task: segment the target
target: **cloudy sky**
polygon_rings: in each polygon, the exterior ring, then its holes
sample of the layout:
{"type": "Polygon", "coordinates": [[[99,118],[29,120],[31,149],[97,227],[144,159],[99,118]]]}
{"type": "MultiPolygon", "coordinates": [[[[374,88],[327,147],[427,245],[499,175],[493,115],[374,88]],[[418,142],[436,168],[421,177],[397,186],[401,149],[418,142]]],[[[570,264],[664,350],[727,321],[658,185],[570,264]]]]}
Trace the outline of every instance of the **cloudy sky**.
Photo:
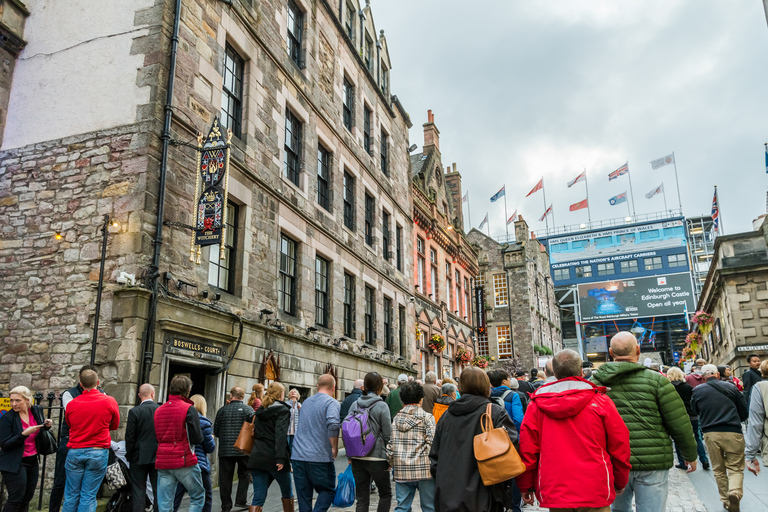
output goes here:
{"type": "Polygon", "coordinates": [[[587,211],[568,212],[568,206],[585,198],[583,182],[567,189],[567,183],[586,168],[593,221],[627,216],[626,204],[610,206],[607,199],[630,188],[627,176],[608,182],[608,174],[628,161],[637,215],[665,210],[662,195],[647,200],[644,194],[664,183],[668,208],[677,208],[678,199],[673,166],[652,170],[649,161],[675,152],[684,214],[691,217],[710,213],[714,185],[718,186],[724,230],[729,234],[751,229],[751,220],[767,211],[764,144],[768,139],[768,27],[760,0],[717,1],[675,0],[535,0],[487,0],[480,2],[449,0],[372,0],[375,27],[385,30],[392,60],[392,90],[401,100],[412,118],[411,142],[421,145],[427,110],[432,108],[439,131],[444,165],[456,162],[469,192],[472,224],[476,228],[488,211],[492,236],[504,234],[504,201],[491,204],[488,198],[505,184],[509,214],[517,209],[534,229],[544,229],[542,192],[524,197],[543,175],[547,202],[553,204],[555,223],[560,226],[587,222],[587,211]]]}

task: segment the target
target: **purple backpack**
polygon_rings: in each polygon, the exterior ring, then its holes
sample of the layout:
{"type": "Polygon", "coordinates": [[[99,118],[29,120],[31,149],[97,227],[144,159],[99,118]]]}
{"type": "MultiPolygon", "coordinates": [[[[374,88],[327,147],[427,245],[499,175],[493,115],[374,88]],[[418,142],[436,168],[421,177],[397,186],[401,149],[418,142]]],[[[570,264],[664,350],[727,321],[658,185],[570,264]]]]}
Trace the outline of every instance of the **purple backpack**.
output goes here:
{"type": "Polygon", "coordinates": [[[348,457],[364,457],[370,454],[374,447],[377,439],[372,430],[369,420],[369,407],[361,407],[358,405],[356,409],[352,410],[342,422],[342,436],[348,457]]]}

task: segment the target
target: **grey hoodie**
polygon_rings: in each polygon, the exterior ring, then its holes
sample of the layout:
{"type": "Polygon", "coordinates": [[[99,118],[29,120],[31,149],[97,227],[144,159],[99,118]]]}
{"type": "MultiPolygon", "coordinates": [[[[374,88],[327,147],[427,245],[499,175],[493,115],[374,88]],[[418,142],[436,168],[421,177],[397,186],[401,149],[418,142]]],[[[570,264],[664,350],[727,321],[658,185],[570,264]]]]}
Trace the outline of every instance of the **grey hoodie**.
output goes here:
{"type": "Polygon", "coordinates": [[[368,456],[359,458],[363,459],[374,459],[387,460],[386,447],[390,440],[391,436],[391,418],[388,405],[379,396],[372,393],[368,393],[362,395],[350,408],[347,416],[360,407],[369,407],[369,420],[371,428],[377,439],[374,448],[368,456]]]}

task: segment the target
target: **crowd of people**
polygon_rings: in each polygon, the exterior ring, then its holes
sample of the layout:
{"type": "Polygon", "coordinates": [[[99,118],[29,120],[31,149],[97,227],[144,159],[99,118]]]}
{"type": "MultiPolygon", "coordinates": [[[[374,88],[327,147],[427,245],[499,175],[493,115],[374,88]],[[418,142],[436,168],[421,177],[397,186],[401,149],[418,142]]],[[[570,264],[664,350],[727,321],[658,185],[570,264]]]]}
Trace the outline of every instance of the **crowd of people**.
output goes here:
{"type": "MultiPolygon", "coordinates": [[[[535,501],[553,511],[630,512],[658,512],[666,509],[669,472],[673,465],[688,472],[712,469],[725,510],[740,511],[745,469],[759,473],[758,455],[768,436],[768,362],[750,354],[749,367],[739,382],[729,369],[698,360],[688,376],[677,366],[667,369],[639,363],[641,350],[633,334],[623,331],[612,337],[609,352],[612,360],[593,371],[584,369],[580,355],[564,349],[549,360],[543,374],[519,372],[511,376],[503,369],[465,368],[458,381],[427,372],[423,382],[402,374],[391,387],[377,372],[365,374],[341,403],[337,399],[336,380],[330,375],[319,376],[316,392],[302,402],[296,388],[288,392],[280,382],[255,385],[247,402],[242,387],[231,388],[226,404],[209,420],[204,396],[191,394],[192,380],[180,374],[172,378],[165,403],[157,404],[153,385],[143,384],[137,392],[141,402],[128,412],[124,444],[134,510],[179,511],[184,494],[188,494],[190,512],[211,512],[213,496],[209,455],[218,450],[218,484],[222,512],[238,508],[262,512],[271,482],[278,482],[283,511],[320,512],[328,511],[336,494],[336,459],[342,437],[355,484],[356,512],[368,512],[372,490],[378,493],[377,512],[389,512],[394,498],[396,512],[409,512],[417,491],[423,512],[519,510],[535,501]],[[525,471],[500,483],[486,484],[476,457],[477,436],[489,429],[498,429],[514,448],[525,471]],[[243,431],[253,447],[242,447],[243,431]],[[254,492],[247,504],[249,485],[254,492]]],[[[64,411],[49,512],[96,511],[96,495],[106,474],[113,432],[120,423],[117,401],[100,390],[95,368],[83,366],[78,384],[61,395],[64,411]]],[[[15,387],[10,394],[12,410],[0,418],[0,470],[9,493],[4,512],[26,511],[39,479],[40,432],[52,427],[26,387],[15,387]]]]}

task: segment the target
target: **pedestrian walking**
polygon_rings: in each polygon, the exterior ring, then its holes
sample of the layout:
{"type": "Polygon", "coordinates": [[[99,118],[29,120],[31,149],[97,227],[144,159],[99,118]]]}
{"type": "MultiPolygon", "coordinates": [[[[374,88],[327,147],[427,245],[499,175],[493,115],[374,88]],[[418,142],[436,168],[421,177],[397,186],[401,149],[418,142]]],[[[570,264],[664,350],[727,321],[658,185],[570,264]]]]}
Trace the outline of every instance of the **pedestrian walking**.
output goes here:
{"type": "Polygon", "coordinates": [[[96,495],[106,472],[111,438],[109,432],[119,427],[119,412],[117,403],[114,398],[102,393],[98,389],[99,381],[97,373],[92,370],[85,370],[80,375],[80,383],[83,390],[81,394],[69,402],[65,411],[65,421],[70,427],[67,459],[65,467],[66,479],[64,500],[62,508],[63,512],[94,512],[97,506],[96,495]]]}
{"type": "Polygon", "coordinates": [[[351,392],[343,401],[340,407],[340,417],[341,419],[345,418],[352,404],[356,402],[362,395],[363,379],[356,379],[353,384],[353,388],[351,392]]]}
{"type": "MultiPolygon", "coordinates": [[[[388,461],[393,470],[397,505],[394,512],[409,512],[417,489],[418,490],[422,512],[435,512],[434,502],[435,484],[430,472],[429,453],[435,434],[435,419],[421,408],[423,397],[423,387],[417,383],[410,383],[406,381],[399,389],[404,406],[393,419],[391,438],[386,448],[388,461]]],[[[455,388],[454,384],[443,384],[443,389],[447,386],[455,388]]]]}
{"type": "MultiPolygon", "coordinates": [[[[444,383],[441,388],[441,397],[436,402],[433,407],[433,415],[436,424],[453,401],[454,402],[458,397],[458,393],[456,385],[452,383],[444,383]]],[[[423,388],[422,390],[422,396],[423,394],[423,388]]]]}
{"type": "MultiPolygon", "coordinates": [[[[443,380],[443,384],[453,384],[456,388],[456,399],[460,398],[460,394],[458,391],[458,382],[452,378],[450,377],[445,377],[443,380]]],[[[442,391],[442,387],[441,385],[441,389],[442,391]]]]}
{"type": "Polygon", "coordinates": [[[692,411],[699,416],[700,424],[712,464],[712,468],[723,505],[729,512],[738,512],[743,494],[743,481],[745,465],[745,441],[740,423],[748,418],[748,410],[737,388],[733,384],[720,381],[720,375],[715,365],[707,364],[702,367],[702,374],[706,384],[698,386],[693,392],[691,402],[692,411]]]}
{"type": "Polygon", "coordinates": [[[252,386],[252,392],[248,400],[247,405],[256,411],[260,407],[262,402],[264,391],[264,387],[262,383],[257,383],[252,386]]]}
{"type": "Polygon", "coordinates": [[[41,430],[49,430],[53,422],[49,419],[45,419],[43,407],[32,405],[32,392],[26,386],[16,386],[10,392],[9,397],[11,409],[0,417],[0,473],[8,493],[8,500],[3,508],[3,512],[27,511],[33,497],[39,476],[39,468],[37,438],[41,430]]]}
{"type": "MultiPolygon", "coordinates": [[[[430,471],[435,479],[435,511],[440,512],[500,512],[511,507],[512,495],[512,480],[488,487],[483,484],[474,452],[474,437],[482,432],[480,418],[485,413],[490,400],[490,382],[486,373],[478,368],[472,367],[464,370],[461,375],[460,384],[462,393],[461,397],[450,405],[437,425],[433,442],[429,455],[430,461],[430,471]]],[[[517,449],[518,433],[511,419],[504,409],[496,404],[492,404],[491,412],[493,428],[505,428],[512,442],[517,449]]]]}
{"type": "Polygon", "coordinates": [[[555,354],[553,362],[556,381],[542,385],[533,395],[520,432],[520,455],[527,470],[516,478],[525,502],[532,505],[534,491],[541,506],[553,511],[607,512],[616,495],[622,493],[628,482],[630,469],[629,432],[611,399],[607,397],[605,388],[600,388],[582,378],[582,360],[577,352],[565,349],[555,354]]]}
{"type": "Polygon", "coordinates": [[[688,384],[693,388],[704,383],[704,380],[701,373],[701,369],[707,362],[703,359],[697,359],[694,366],[691,367],[691,373],[687,375],[685,379],[688,384]]]}
{"type": "Polygon", "coordinates": [[[764,379],[760,371],[760,366],[761,362],[760,357],[756,354],[751,354],[747,356],[747,361],[749,368],[742,374],[743,392],[747,403],[751,403],[751,390],[753,386],[764,379]]]}
{"type": "Polygon", "coordinates": [[[511,381],[509,375],[505,369],[495,369],[487,372],[491,386],[491,399],[500,405],[503,405],[519,432],[522,422],[524,413],[520,398],[517,393],[510,388],[511,381]]]}
{"type": "MultiPolygon", "coordinates": [[[[686,381],[683,371],[677,367],[671,367],[668,371],[667,376],[682,400],[689,417],[697,447],[697,454],[704,470],[709,470],[710,466],[706,451],[700,431],[698,416],[691,410],[691,400],[693,389],[686,381]]],[[[679,469],[687,469],[681,449],[679,445],[675,442],[675,447],[678,464],[675,466],[679,469]]]]}
{"type": "Polygon", "coordinates": [[[729,365],[717,366],[718,371],[720,374],[720,380],[734,384],[740,392],[744,389],[740,379],[734,376],[731,368],[729,365]]]}
{"type": "Polygon", "coordinates": [[[535,391],[533,386],[526,378],[526,374],[523,370],[518,370],[515,375],[515,377],[518,382],[518,390],[525,394],[526,398],[535,391]]]}
{"type": "Polygon", "coordinates": [[[158,472],[158,485],[156,498],[160,512],[172,511],[178,482],[182,484],[190,495],[189,512],[202,512],[205,502],[205,491],[198,459],[192,447],[204,441],[201,428],[199,414],[189,397],[193,382],[185,375],[175,375],[169,384],[167,401],[156,410],[154,415],[155,429],[158,445],[155,465],[158,472]]]}
{"type": "Polygon", "coordinates": [[[255,412],[254,427],[254,446],[248,461],[248,467],[251,471],[253,486],[253,498],[248,512],[261,512],[267,497],[268,489],[273,481],[277,481],[281,492],[282,507],[284,512],[294,512],[294,504],[291,480],[290,451],[288,444],[288,432],[291,421],[291,407],[284,402],[284,385],[273,381],[269,386],[260,408],[255,412]]]}
{"type": "Polygon", "coordinates": [[[347,417],[351,416],[358,410],[367,409],[368,415],[369,435],[373,436],[376,440],[371,452],[365,457],[350,457],[356,490],[356,512],[368,512],[371,492],[371,480],[375,483],[379,496],[378,512],[389,512],[392,494],[386,448],[390,440],[392,422],[387,404],[380,397],[383,382],[381,376],[374,371],[365,375],[362,396],[351,406],[347,417]]]}
{"type": "Polygon", "coordinates": [[[660,374],[638,364],[641,351],[636,339],[630,332],[622,331],[612,337],[609,352],[614,361],[602,365],[594,372],[592,380],[596,385],[609,387],[607,393],[615,404],[630,433],[631,471],[625,492],[618,496],[610,508],[615,512],[629,512],[634,497],[637,512],[658,512],[666,509],[669,469],[674,465],[670,436],[679,444],[690,473],[696,469],[696,446],[689,417],[682,400],[669,380],[660,374]]]}
{"type": "MultiPolygon", "coordinates": [[[[201,478],[205,496],[203,508],[203,512],[211,512],[212,508],[212,488],[210,463],[207,454],[215,452],[215,442],[212,430],[212,422],[206,417],[207,413],[207,403],[205,399],[202,395],[197,394],[189,397],[199,415],[201,434],[202,432],[202,442],[195,445],[194,450],[201,473],[201,478]]],[[[186,489],[181,483],[177,483],[174,501],[174,512],[178,512],[186,489]]]]}
{"type": "Polygon", "coordinates": [[[404,374],[400,374],[397,379],[397,383],[398,387],[390,392],[386,399],[387,404],[390,410],[390,415],[393,419],[396,415],[404,406],[403,402],[399,396],[401,387],[408,382],[408,376],[404,374]]]}
{"type": "Polygon", "coordinates": [[[317,384],[317,393],[305,400],[302,409],[301,418],[294,440],[294,446],[291,458],[294,479],[300,512],[326,512],[333,502],[335,492],[336,478],[334,460],[338,453],[338,439],[340,424],[339,416],[340,404],[335,398],[336,383],[333,375],[325,374],[319,377],[317,384]],[[314,508],[312,507],[313,491],[318,493],[314,508]]]}
{"type": "Polygon", "coordinates": [[[423,384],[424,396],[422,407],[424,411],[431,414],[434,403],[438,400],[441,395],[441,388],[436,385],[437,379],[437,374],[431,371],[426,373],[425,378],[425,383],[423,384]]]}
{"type": "Polygon", "coordinates": [[[746,441],[745,454],[747,469],[756,474],[760,472],[760,467],[757,457],[758,452],[762,451],[763,464],[768,465],[768,450],[761,449],[768,440],[768,427],[765,425],[768,420],[768,379],[768,361],[763,361],[760,366],[760,370],[764,380],[759,382],[753,386],[754,392],[749,403],[749,418],[746,433],[746,441]]]}
{"type": "Polygon", "coordinates": [[[302,406],[299,400],[299,392],[295,388],[290,390],[288,404],[290,407],[290,422],[287,437],[288,447],[289,451],[292,450],[296,430],[298,425],[300,410],[302,406]]]}
{"type": "MultiPolygon", "coordinates": [[[[243,402],[245,392],[242,387],[235,386],[230,391],[231,400],[228,404],[219,409],[214,420],[213,433],[219,440],[218,446],[219,464],[219,477],[218,481],[221,501],[221,512],[231,512],[233,504],[231,495],[235,471],[237,469],[238,483],[235,498],[235,507],[240,508],[248,508],[247,501],[247,495],[250,482],[250,475],[247,467],[248,455],[234,447],[244,422],[250,422],[254,414],[254,410],[243,402]]],[[[262,401],[257,397],[259,405],[262,401]]]]}
{"type": "Polygon", "coordinates": [[[126,424],[125,439],[126,458],[129,464],[129,470],[133,507],[133,512],[143,512],[147,505],[147,481],[149,477],[155,498],[153,504],[153,511],[158,512],[157,496],[157,472],[155,466],[157,447],[157,441],[154,422],[154,414],[159,406],[155,401],[155,389],[151,384],[145,383],[139,387],[138,396],[141,402],[129,411],[126,424]]]}

